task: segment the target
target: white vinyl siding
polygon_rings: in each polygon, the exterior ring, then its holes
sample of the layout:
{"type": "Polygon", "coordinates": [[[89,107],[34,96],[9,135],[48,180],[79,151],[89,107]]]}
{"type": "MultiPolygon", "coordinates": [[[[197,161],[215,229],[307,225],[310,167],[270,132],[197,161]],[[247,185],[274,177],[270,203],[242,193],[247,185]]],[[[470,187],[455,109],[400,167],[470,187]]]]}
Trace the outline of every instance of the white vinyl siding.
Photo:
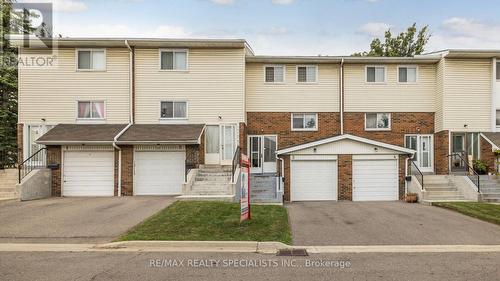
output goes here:
{"type": "Polygon", "coordinates": [[[367,66],[366,69],[366,82],[369,83],[385,83],[386,81],[386,67],[384,66],[367,66]]]}
{"type": "Polygon", "coordinates": [[[285,67],[281,65],[276,65],[272,66],[269,65],[265,66],[265,74],[264,78],[266,83],[283,83],[284,81],[284,77],[285,67]]]}
{"type": "Polygon", "coordinates": [[[314,65],[310,66],[303,66],[299,65],[296,69],[297,75],[297,80],[295,80],[299,83],[313,83],[317,82],[317,66],[314,65]]]}
{"type": "Polygon", "coordinates": [[[296,65],[292,64],[285,65],[285,82],[279,85],[274,85],[267,83],[263,83],[264,71],[265,71],[264,64],[260,63],[247,63],[246,68],[246,111],[251,112],[339,112],[339,64],[319,64],[317,71],[318,78],[316,83],[296,83],[296,65]]]}
{"type": "MultiPolygon", "coordinates": [[[[66,123],[74,123],[76,116],[76,101],[106,100],[106,123],[127,123],[129,119],[129,51],[125,48],[108,48],[106,52],[107,56],[107,68],[105,72],[75,71],[77,62],[74,48],[63,48],[57,50],[56,66],[48,68],[19,68],[19,123],[39,123],[42,118],[49,124],[66,123]]],[[[37,50],[22,50],[23,54],[35,55],[42,52],[37,50]]]]}
{"type": "Polygon", "coordinates": [[[77,69],[83,71],[102,71],[106,70],[106,50],[102,49],[77,49],[76,53],[77,59],[77,69]]]}
{"type": "Polygon", "coordinates": [[[245,107],[244,84],[245,66],[244,49],[189,49],[189,71],[158,71],[158,50],[152,49],[136,49],[136,122],[146,124],[159,123],[158,109],[160,102],[166,100],[179,100],[188,102],[189,110],[189,123],[218,123],[222,121],[229,123],[236,122],[243,122],[245,118],[245,107]]]}
{"type": "Polygon", "coordinates": [[[374,84],[365,82],[365,66],[360,64],[347,64],[344,66],[345,84],[344,86],[345,90],[344,96],[345,106],[345,112],[435,112],[436,84],[436,65],[432,64],[424,64],[418,65],[418,83],[399,83],[397,79],[397,64],[390,64],[386,66],[386,83],[382,83],[374,84]]]}
{"type": "Polygon", "coordinates": [[[435,132],[439,132],[439,131],[443,130],[443,108],[444,86],[444,81],[445,63],[445,59],[441,59],[437,65],[436,72],[436,85],[435,108],[435,132]]]}

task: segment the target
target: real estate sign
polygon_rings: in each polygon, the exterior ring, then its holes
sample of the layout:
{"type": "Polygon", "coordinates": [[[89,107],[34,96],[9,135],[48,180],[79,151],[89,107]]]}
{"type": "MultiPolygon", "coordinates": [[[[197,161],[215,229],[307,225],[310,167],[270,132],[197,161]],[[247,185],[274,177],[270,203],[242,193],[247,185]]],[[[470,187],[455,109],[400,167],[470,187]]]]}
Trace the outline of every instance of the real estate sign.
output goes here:
{"type": "Polygon", "coordinates": [[[240,222],[250,218],[250,192],[249,185],[250,187],[249,170],[249,160],[247,155],[243,154],[241,156],[241,174],[240,195],[241,193],[240,200],[241,214],[240,218],[240,222]]]}

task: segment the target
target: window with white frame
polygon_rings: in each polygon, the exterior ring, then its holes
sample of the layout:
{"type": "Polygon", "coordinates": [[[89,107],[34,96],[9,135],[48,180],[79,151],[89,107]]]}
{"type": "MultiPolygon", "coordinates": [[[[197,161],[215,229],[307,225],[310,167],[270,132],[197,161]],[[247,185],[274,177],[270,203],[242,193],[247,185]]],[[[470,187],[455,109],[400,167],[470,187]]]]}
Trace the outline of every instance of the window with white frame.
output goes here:
{"type": "Polygon", "coordinates": [[[104,119],[105,117],[105,108],[104,101],[78,101],[77,118],[80,119],[104,119]]]}
{"type": "Polygon", "coordinates": [[[317,130],[317,114],[313,113],[292,113],[292,130],[317,130]]]}
{"type": "Polygon", "coordinates": [[[500,109],[497,109],[496,112],[496,126],[499,127],[500,127],[500,109]]]}
{"type": "Polygon", "coordinates": [[[99,50],[77,50],[77,66],[78,70],[87,70],[102,71],[106,69],[106,54],[105,50],[99,50]]]}
{"type": "Polygon", "coordinates": [[[187,102],[185,101],[162,101],[160,106],[161,108],[160,113],[160,117],[163,119],[186,119],[187,117],[187,102]]]}
{"type": "Polygon", "coordinates": [[[302,83],[313,83],[317,81],[317,66],[313,65],[311,66],[297,66],[297,82],[302,83]]]}
{"type": "Polygon", "coordinates": [[[500,81],[500,62],[496,62],[496,77],[497,81],[500,81]]]}
{"type": "Polygon", "coordinates": [[[161,50],[160,53],[160,69],[163,70],[187,70],[187,66],[188,64],[187,60],[188,56],[187,50],[161,50]]]}
{"type": "Polygon", "coordinates": [[[285,67],[281,65],[276,65],[274,66],[265,66],[265,82],[270,83],[283,83],[284,81],[284,75],[285,67]]]}
{"type": "Polygon", "coordinates": [[[368,130],[389,130],[391,127],[391,117],[390,113],[366,113],[365,116],[365,129],[368,130]]]}
{"type": "Polygon", "coordinates": [[[398,82],[401,83],[416,83],[417,81],[417,66],[399,66],[398,69],[398,82]]]}
{"type": "Polygon", "coordinates": [[[385,66],[367,66],[366,69],[366,82],[371,83],[384,83],[386,80],[386,75],[385,70],[386,70],[385,66]]]}

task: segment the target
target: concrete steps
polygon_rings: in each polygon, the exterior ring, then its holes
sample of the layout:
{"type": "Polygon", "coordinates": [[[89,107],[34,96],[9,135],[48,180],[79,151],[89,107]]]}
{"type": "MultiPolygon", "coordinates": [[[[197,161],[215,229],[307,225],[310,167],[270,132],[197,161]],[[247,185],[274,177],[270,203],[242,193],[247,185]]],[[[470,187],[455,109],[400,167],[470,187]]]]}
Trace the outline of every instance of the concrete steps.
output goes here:
{"type": "Polygon", "coordinates": [[[484,175],[480,176],[480,184],[481,200],[487,202],[500,202],[500,177],[495,175],[484,175]]]}
{"type": "Polygon", "coordinates": [[[252,174],[250,177],[250,199],[252,203],[282,203],[282,198],[279,198],[280,196],[276,194],[276,179],[274,173],[270,174],[252,174]]]}
{"type": "Polygon", "coordinates": [[[424,178],[424,182],[425,192],[423,200],[429,202],[438,202],[461,201],[467,201],[462,193],[458,189],[455,185],[453,181],[455,176],[452,175],[425,175],[424,178]]]}
{"type": "Polygon", "coordinates": [[[19,197],[18,190],[17,192],[16,186],[18,182],[18,170],[16,169],[6,169],[4,170],[0,170],[0,200],[18,199],[19,197]]]}
{"type": "Polygon", "coordinates": [[[210,165],[200,165],[199,169],[194,179],[194,182],[191,186],[182,196],[176,197],[181,200],[206,200],[229,201],[233,201],[235,196],[233,190],[234,188],[231,182],[231,173],[232,171],[230,166],[210,165]]]}

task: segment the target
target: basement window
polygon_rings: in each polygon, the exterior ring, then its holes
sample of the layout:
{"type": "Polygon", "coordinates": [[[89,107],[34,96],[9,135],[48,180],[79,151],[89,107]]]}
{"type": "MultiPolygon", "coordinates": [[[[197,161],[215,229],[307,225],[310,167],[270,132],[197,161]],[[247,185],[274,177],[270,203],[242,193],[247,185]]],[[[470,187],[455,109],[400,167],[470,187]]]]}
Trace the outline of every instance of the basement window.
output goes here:
{"type": "Polygon", "coordinates": [[[366,113],[365,116],[365,130],[390,130],[391,128],[391,117],[390,113],[366,113]]]}

